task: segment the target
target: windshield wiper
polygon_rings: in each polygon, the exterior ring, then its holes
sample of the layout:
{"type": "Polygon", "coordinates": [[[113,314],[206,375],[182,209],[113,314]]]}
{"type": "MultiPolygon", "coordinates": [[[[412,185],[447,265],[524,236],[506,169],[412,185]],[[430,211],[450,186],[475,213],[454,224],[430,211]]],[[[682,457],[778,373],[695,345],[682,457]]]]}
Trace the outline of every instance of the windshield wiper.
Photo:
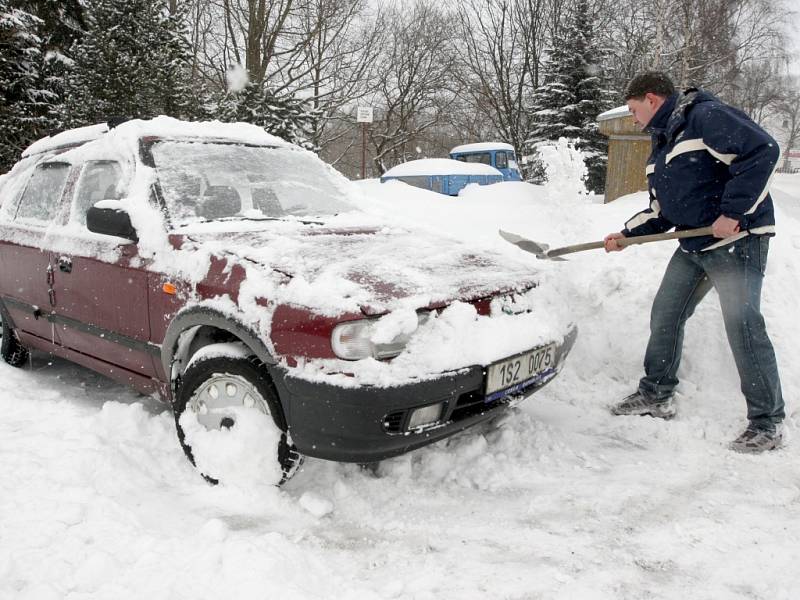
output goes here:
{"type": "Polygon", "coordinates": [[[224,222],[239,221],[296,221],[305,224],[312,224],[321,225],[325,223],[320,220],[316,220],[304,219],[296,216],[274,217],[259,217],[237,216],[232,216],[228,217],[223,217],[215,219],[201,219],[177,225],[177,229],[183,228],[200,224],[224,222]]]}

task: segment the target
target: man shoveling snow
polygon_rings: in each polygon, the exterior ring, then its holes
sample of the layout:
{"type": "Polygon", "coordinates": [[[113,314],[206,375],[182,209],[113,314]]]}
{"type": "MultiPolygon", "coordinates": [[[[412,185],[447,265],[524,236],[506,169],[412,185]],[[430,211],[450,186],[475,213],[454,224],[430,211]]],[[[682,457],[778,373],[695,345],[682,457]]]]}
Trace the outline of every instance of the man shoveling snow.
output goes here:
{"type": "Polygon", "coordinates": [[[735,360],[747,406],[748,427],[729,446],[738,452],[759,453],[781,446],[784,405],[775,356],[759,306],[770,237],[774,235],[774,210],[767,186],[779,157],[778,143],[741,111],[724,104],[703,90],[690,89],[678,94],[668,76],[659,72],[647,72],[632,78],[625,95],[627,105],[640,127],[652,135],[652,150],[647,167],[651,206],[628,221],[623,231],[605,237],[605,251],[622,251],[617,239],[660,233],[675,227],[679,230],[712,226],[713,236],[684,238],[670,261],[652,306],[649,340],[644,361],[645,372],[637,391],[612,408],[614,415],[646,415],[668,419],[676,414],[674,395],[681,356],[685,322],[712,286],[719,295],[727,336],[735,360]]]}

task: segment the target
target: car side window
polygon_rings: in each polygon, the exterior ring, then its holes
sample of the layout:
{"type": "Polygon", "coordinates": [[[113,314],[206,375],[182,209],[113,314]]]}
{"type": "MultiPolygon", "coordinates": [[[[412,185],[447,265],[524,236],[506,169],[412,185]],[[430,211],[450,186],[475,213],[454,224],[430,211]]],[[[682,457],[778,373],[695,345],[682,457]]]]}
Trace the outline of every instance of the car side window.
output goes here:
{"type": "Polygon", "coordinates": [[[29,221],[35,224],[49,224],[57,213],[59,204],[70,169],[70,165],[66,163],[52,162],[46,162],[37,166],[18,202],[14,218],[18,221],[29,221]]]}
{"type": "Polygon", "coordinates": [[[506,153],[501,151],[496,153],[496,168],[503,169],[507,168],[508,166],[506,153]]]}
{"type": "Polygon", "coordinates": [[[85,226],[87,212],[97,201],[109,199],[121,199],[124,195],[121,182],[122,170],[118,162],[110,161],[92,161],[85,164],[80,176],[71,212],[70,220],[85,226]]]}
{"type": "Polygon", "coordinates": [[[13,218],[17,208],[19,198],[37,163],[41,160],[41,156],[32,156],[21,159],[10,172],[4,175],[0,175],[0,214],[4,218],[9,219],[13,218]]]}

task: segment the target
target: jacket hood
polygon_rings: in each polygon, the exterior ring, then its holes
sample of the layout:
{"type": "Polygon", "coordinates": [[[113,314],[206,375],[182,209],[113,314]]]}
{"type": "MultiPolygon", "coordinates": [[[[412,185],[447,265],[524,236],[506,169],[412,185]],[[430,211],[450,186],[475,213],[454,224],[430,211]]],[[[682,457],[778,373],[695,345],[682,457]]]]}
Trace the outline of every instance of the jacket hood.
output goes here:
{"type": "Polygon", "coordinates": [[[681,92],[677,92],[670,96],[659,109],[653,117],[645,130],[652,135],[663,134],[670,138],[685,121],[688,109],[697,104],[718,100],[713,94],[697,88],[689,88],[681,92]]]}
{"type": "Polygon", "coordinates": [[[666,136],[671,137],[685,121],[689,108],[701,103],[719,101],[713,94],[697,88],[689,88],[678,94],[675,95],[675,102],[666,122],[665,127],[666,136]]]}

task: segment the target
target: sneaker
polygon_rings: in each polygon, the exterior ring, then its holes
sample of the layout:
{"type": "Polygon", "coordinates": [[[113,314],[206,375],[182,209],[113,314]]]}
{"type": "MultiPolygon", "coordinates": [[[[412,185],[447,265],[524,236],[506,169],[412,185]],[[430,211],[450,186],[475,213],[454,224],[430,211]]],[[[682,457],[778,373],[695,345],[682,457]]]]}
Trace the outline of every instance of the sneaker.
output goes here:
{"type": "Polygon", "coordinates": [[[671,419],[676,415],[677,411],[673,397],[658,401],[647,399],[639,391],[627,397],[621,402],[611,408],[611,413],[618,416],[627,415],[649,416],[664,419],[671,419]]]}
{"type": "Polygon", "coordinates": [[[729,445],[729,449],[742,453],[761,453],[765,451],[770,451],[781,447],[783,440],[782,425],[777,425],[774,430],[755,427],[751,424],[734,440],[729,445]]]}

